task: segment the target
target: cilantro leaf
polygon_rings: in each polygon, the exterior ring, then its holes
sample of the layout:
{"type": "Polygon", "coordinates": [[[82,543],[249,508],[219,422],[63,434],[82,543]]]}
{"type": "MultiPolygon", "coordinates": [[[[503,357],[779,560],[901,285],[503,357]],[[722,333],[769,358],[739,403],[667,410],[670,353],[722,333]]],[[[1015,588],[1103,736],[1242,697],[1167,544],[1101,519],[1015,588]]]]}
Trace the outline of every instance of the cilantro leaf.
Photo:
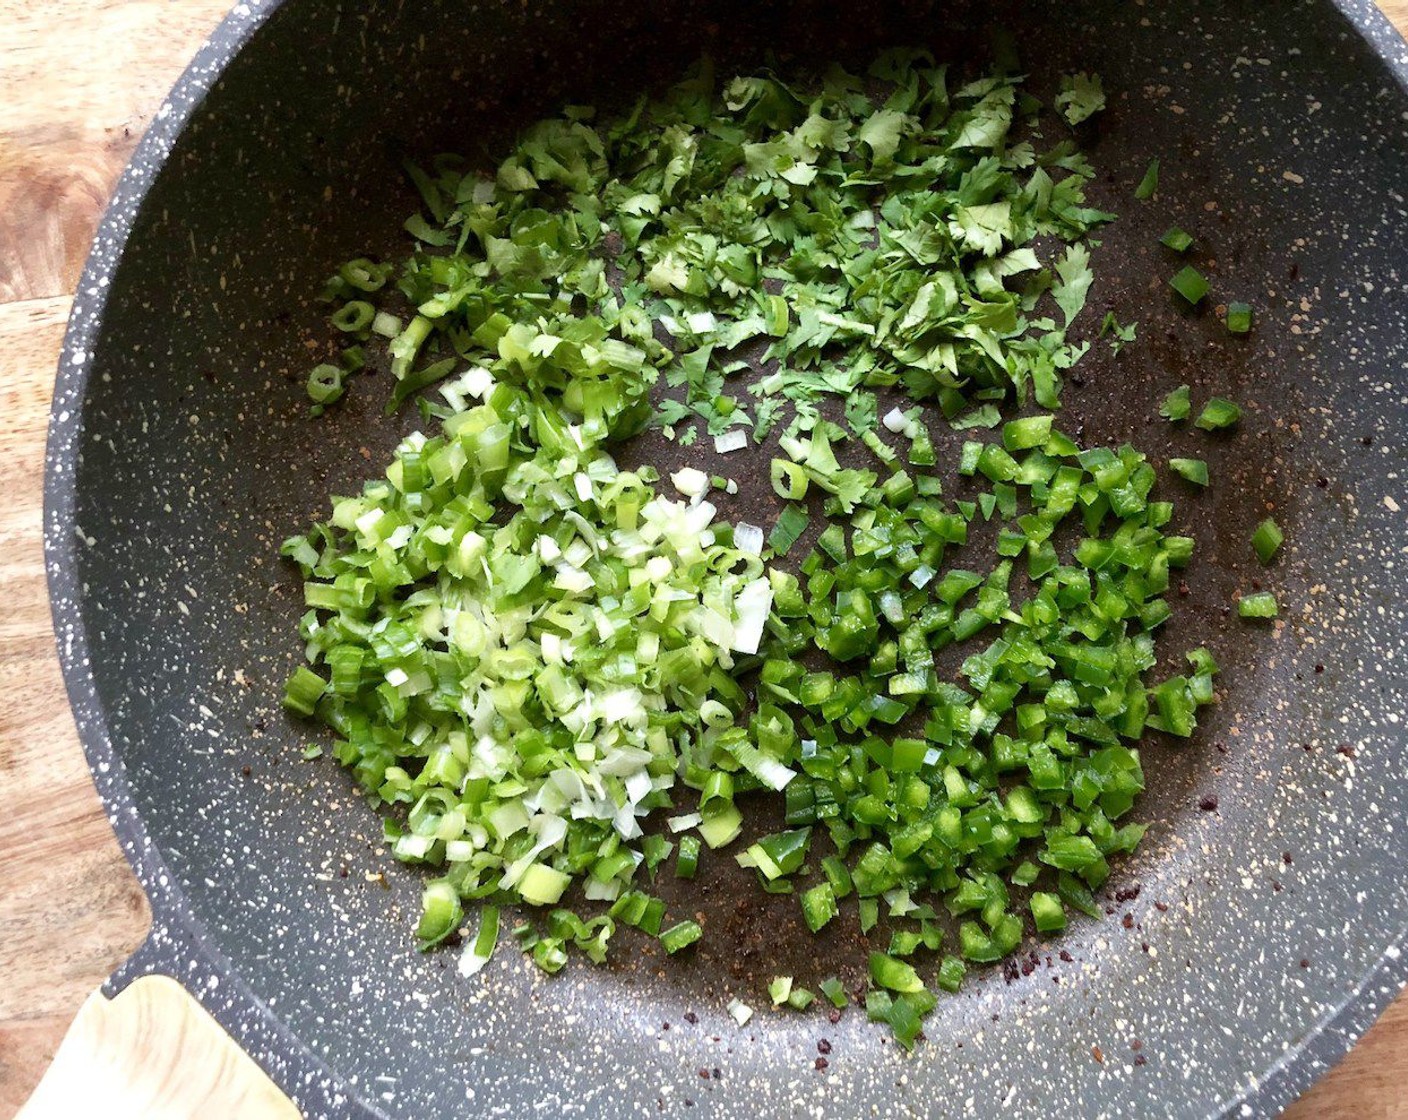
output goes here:
{"type": "Polygon", "coordinates": [[[1056,267],[1058,279],[1052,290],[1053,297],[1065,315],[1065,321],[1068,326],[1084,307],[1089,289],[1094,278],[1090,265],[1090,255],[1087,247],[1078,243],[1069,246],[1056,267]]]}
{"type": "Polygon", "coordinates": [[[858,389],[847,398],[845,409],[845,416],[847,424],[858,437],[874,430],[878,421],[878,403],[874,393],[858,389]]]}
{"type": "Polygon", "coordinates": [[[889,161],[894,156],[907,123],[906,114],[890,109],[881,109],[870,116],[857,132],[857,139],[871,148],[873,163],[883,163],[889,161]]]}
{"type": "Polygon", "coordinates": [[[993,257],[1001,251],[1003,240],[1012,235],[1011,202],[1004,201],[970,207],[957,206],[949,226],[950,231],[957,240],[987,257],[993,257]]]}
{"type": "Polygon", "coordinates": [[[1132,322],[1126,325],[1120,325],[1112,310],[1106,314],[1098,333],[1098,337],[1108,337],[1113,353],[1118,354],[1124,345],[1135,340],[1138,323],[1132,322]]]}
{"type": "Polygon", "coordinates": [[[1060,91],[1055,99],[1055,105],[1067,122],[1073,126],[1078,124],[1105,108],[1106,101],[1100,77],[1082,72],[1062,77],[1060,91]]]}
{"type": "Polygon", "coordinates": [[[996,151],[1006,137],[1012,123],[1012,109],[1015,98],[1015,91],[1011,85],[1002,84],[988,92],[971,110],[953,142],[954,148],[983,148],[996,151]]]}
{"type": "Polygon", "coordinates": [[[956,430],[966,430],[976,428],[995,428],[1001,421],[1001,415],[997,407],[989,402],[950,422],[952,428],[956,430]]]}

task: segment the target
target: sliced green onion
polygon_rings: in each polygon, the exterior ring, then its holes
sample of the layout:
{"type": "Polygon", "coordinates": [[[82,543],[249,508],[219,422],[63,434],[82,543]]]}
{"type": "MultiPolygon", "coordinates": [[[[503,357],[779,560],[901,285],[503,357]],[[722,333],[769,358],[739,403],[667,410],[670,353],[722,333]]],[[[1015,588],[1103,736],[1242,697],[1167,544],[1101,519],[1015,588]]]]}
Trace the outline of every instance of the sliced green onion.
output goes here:
{"type": "Polygon", "coordinates": [[[660,943],[664,947],[668,954],[673,955],[698,941],[702,935],[702,929],[698,922],[691,920],[685,920],[680,922],[659,934],[660,943]]]}
{"type": "Polygon", "coordinates": [[[322,697],[327,688],[327,682],[315,672],[305,666],[299,666],[287,681],[283,702],[287,709],[297,714],[308,717],[314,714],[318,700],[322,697]]]}
{"type": "Polygon", "coordinates": [[[500,910],[498,906],[486,905],[481,909],[479,929],[473,941],[467,942],[458,964],[461,975],[468,977],[478,973],[490,960],[498,941],[500,924],[500,910]]]}
{"type": "Polygon", "coordinates": [[[422,912],[415,930],[415,935],[422,951],[428,949],[444,940],[457,930],[462,919],[463,912],[458,893],[447,880],[437,880],[427,885],[422,896],[422,912]]]}
{"type": "Polygon", "coordinates": [[[1258,525],[1252,536],[1252,544],[1257,557],[1264,566],[1269,564],[1283,543],[1284,537],[1280,528],[1273,518],[1267,518],[1258,525]]]}
{"type": "Polygon", "coordinates": [[[1270,592],[1257,592],[1240,597],[1238,605],[1238,612],[1240,617],[1252,619],[1273,619],[1279,617],[1279,604],[1274,594],[1270,592]]]}
{"type": "Polygon", "coordinates": [[[372,324],[376,315],[376,309],[371,303],[359,300],[352,300],[343,305],[331,318],[332,325],[342,332],[357,333],[367,330],[372,324]]]}
{"type": "Polygon", "coordinates": [[[788,459],[774,458],[771,462],[770,474],[773,487],[778,496],[790,500],[799,500],[806,496],[809,481],[805,470],[801,464],[788,459]]]}
{"type": "Polygon", "coordinates": [[[676,877],[683,879],[692,879],[697,872],[701,849],[701,841],[698,836],[688,835],[680,838],[676,860],[676,877]]]}
{"type": "Polygon", "coordinates": [[[335,402],[343,396],[345,371],[341,367],[324,363],[313,368],[308,375],[306,390],[308,396],[315,404],[324,406],[335,402]]]}
{"type": "Polygon", "coordinates": [[[370,329],[372,333],[388,339],[393,338],[400,333],[404,325],[403,320],[396,315],[383,311],[378,311],[372,321],[370,329]]]}
{"type": "Polygon", "coordinates": [[[571,881],[570,875],[544,864],[534,863],[529,866],[517,883],[517,891],[525,901],[533,905],[543,906],[556,904],[571,881]]]}

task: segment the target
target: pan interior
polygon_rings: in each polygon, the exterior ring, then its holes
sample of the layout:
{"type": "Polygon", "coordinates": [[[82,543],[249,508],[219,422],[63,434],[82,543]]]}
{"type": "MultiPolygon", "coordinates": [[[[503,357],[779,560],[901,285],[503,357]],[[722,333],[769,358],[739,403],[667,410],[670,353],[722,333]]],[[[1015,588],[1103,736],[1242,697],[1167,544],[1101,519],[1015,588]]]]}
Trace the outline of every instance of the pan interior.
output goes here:
{"type": "Polygon", "coordinates": [[[411,0],[341,7],[292,0],[257,33],[195,115],[149,195],[115,276],[89,382],[77,479],[82,612],[96,685],[136,811],[209,942],[299,1038],[387,1114],[424,1117],[552,1104],[595,1116],[655,1111],[657,1099],[726,1115],[881,1110],[1003,1113],[1212,1114],[1278,1063],[1342,1003],[1408,921],[1401,797],[1405,577],[1402,550],[1405,329],[1401,263],[1408,259],[1408,97],[1330,4],[903,4],[861,12],[822,4],[470,5],[411,0]],[[300,761],[309,733],[280,712],[282,681],[297,661],[298,578],[277,560],[277,545],[379,469],[416,416],[381,417],[386,383],[359,382],[343,407],[321,422],[307,419],[302,376],[333,344],[314,292],[343,259],[404,253],[401,223],[416,202],[396,168],[401,157],[456,151],[487,161],[517,126],[569,102],[616,106],[675,78],[705,50],[721,69],[867,60],[879,46],[924,43],[959,70],[987,64],[994,25],[1012,33],[1038,95],[1051,96],[1062,71],[1098,70],[1111,100],[1086,148],[1101,171],[1093,202],[1122,216],[1103,234],[1085,329],[1092,333],[1107,306],[1140,323],[1138,341],[1117,358],[1098,345],[1066,389],[1066,421],[1087,443],[1133,441],[1153,458],[1188,452],[1210,460],[1215,486],[1179,507],[1200,548],[1167,649],[1208,643],[1224,667],[1221,699],[1189,746],[1154,743],[1143,753],[1150,786],[1136,813],[1154,824],[1140,855],[1118,868],[1107,892],[1115,915],[1036,949],[1034,969],[991,973],[934,1012],[921,1051],[905,1060],[854,1010],[835,1026],[816,1016],[760,1016],[740,1031],[722,1010],[730,994],[761,1004],[760,980],[781,971],[817,979],[829,950],[861,961],[853,929],[812,941],[789,899],[767,899],[727,876],[700,884],[709,937],[693,963],[644,956],[546,981],[510,952],[475,982],[461,980],[448,953],[417,955],[409,934],[423,879],[384,854],[379,822],[332,763],[300,761]],[[1233,339],[1210,312],[1189,316],[1165,287],[1177,265],[1157,240],[1174,223],[1198,237],[1197,263],[1258,310],[1254,334],[1233,339]],[[1181,383],[1242,401],[1249,415],[1235,440],[1196,439],[1156,419],[1162,394],[1181,383]],[[1275,585],[1287,619],[1273,630],[1241,624],[1224,609],[1262,577],[1275,585]],[[1273,508],[1289,542],[1278,568],[1264,577],[1247,543],[1252,526],[1273,508]],[[1131,191],[1153,156],[1163,161],[1159,198],[1138,204],[1131,191]],[[831,1077],[813,1069],[818,1037],[832,1042],[831,1077]]]}

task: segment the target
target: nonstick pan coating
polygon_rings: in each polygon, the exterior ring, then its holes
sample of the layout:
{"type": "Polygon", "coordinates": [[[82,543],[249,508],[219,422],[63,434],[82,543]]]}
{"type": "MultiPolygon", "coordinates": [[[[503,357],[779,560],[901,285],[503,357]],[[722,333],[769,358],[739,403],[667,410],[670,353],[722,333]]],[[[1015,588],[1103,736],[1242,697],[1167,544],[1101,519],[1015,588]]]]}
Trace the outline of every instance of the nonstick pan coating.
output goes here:
{"type": "MultiPolygon", "coordinates": [[[[1408,98],[1403,44],[1367,1],[863,5],[382,2],[241,4],[180,83],[124,179],[81,284],[57,388],[48,467],[47,549],[61,654],[83,741],[116,829],[154,904],[154,935],[113,984],[156,969],[183,979],[312,1116],[568,1115],[1150,1117],[1272,1114],[1339,1056],[1399,987],[1408,902],[1405,878],[1405,429],[1408,425],[1408,98]],[[1150,453],[1206,456],[1216,477],[1207,495],[1173,494],[1201,549],[1166,649],[1208,643],[1224,667],[1221,699],[1189,746],[1147,745],[1149,840],[1106,889],[1111,911],[941,1001],[918,1053],[906,1059],[854,1010],[841,1019],[761,1014],[740,1030],[723,1011],[730,993],[761,1005],[760,977],[823,975],[829,951],[860,960],[853,929],[813,943],[794,913],[719,878],[701,898],[710,935],[694,961],[662,960],[631,940],[614,968],[576,966],[549,982],[510,950],[472,983],[457,976],[452,953],[417,954],[409,933],[423,878],[383,852],[379,821],[332,762],[300,760],[313,729],[289,722],[277,702],[297,652],[298,578],[276,559],[276,546],[377,470],[416,415],[383,420],[384,374],[358,382],[344,408],[320,423],[307,419],[301,377],[333,344],[313,292],[344,258],[404,252],[400,223],[416,204],[397,161],[450,149],[485,159],[521,124],[568,102],[617,106],[674,78],[705,49],[729,68],[867,59],[879,45],[926,44],[958,68],[987,65],[992,24],[1010,31],[1038,94],[1050,96],[1063,69],[1101,72],[1111,105],[1082,141],[1101,170],[1095,202],[1122,215],[1102,236],[1086,330],[1110,307],[1140,333],[1117,359],[1101,342],[1068,385],[1064,421],[1089,443],[1132,439],[1150,453]],[[1254,334],[1233,339],[1210,312],[1186,314],[1164,284],[1176,266],[1156,239],[1172,223],[1192,231],[1220,298],[1244,298],[1258,309],[1254,334]],[[1248,415],[1235,439],[1193,436],[1154,418],[1163,393],[1181,383],[1241,400],[1248,415]],[[1279,593],[1285,620],[1273,628],[1241,624],[1226,609],[1259,578],[1279,593]],[[1249,549],[1250,528],[1273,508],[1289,542],[1276,568],[1264,573],[1249,549]],[[1163,160],[1159,198],[1137,204],[1131,192],[1152,156],[1163,160]],[[829,1069],[815,1069],[818,1039],[830,1041],[829,1069]]],[[[677,447],[636,448],[667,463],[677,447]]]]}

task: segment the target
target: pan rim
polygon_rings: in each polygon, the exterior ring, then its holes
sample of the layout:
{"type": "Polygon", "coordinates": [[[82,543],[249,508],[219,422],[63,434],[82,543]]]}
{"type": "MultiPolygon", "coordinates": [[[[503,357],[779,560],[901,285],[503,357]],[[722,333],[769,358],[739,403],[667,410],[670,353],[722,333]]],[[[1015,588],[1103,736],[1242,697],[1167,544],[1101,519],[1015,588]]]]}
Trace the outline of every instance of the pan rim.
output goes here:
{"type": "MultiPolygon", "coordinates": [[[[44,556],[50,608],[60,666],[77,733],[111,826],[152,907],[153,923],[147,942],[108,982],[117,989],[142,972],[164,967],[174,973],[184,948],[263,1019],[259,1038],[223,991],[221,1000],[203,999],[211,1012],[262,1067],[295,1065],[326,1079],[367,1115],[384,1115],[339,1076],[255,994],[189,907],[188,900],[137,811],[122,760],[114,747],[92,669],[86,627],[77,608],[83,596],[78,560],[77,473],[83,430],[83,408],[95,347],[101,340],[111,278],[119,267],[139,211],[179,137],[228,66],[287,0],[244,0],[223,18],[163,101],[118,182],[97,229],[75,293],[59,359],[46,444],[43,513],[44,556]],[[186,940],[166,937],[174,929],[188,936],[186,940]]],[[[1224,1103],[1205,1115],[1209,1118],[1273,1115],[1294,1101],[1347,1054],[1408,982],[1408,922],[1339,1003],[1329,1010],[1267,1070],[1245,1072],[1224,1103]]],[[[1374,0],[1328,0],[1403,90],[1408,93],[1408,45],[1374,0]]],[[[305,1084],[290,1077],[282,1086],[298,1103],[305,1084]]]]}

